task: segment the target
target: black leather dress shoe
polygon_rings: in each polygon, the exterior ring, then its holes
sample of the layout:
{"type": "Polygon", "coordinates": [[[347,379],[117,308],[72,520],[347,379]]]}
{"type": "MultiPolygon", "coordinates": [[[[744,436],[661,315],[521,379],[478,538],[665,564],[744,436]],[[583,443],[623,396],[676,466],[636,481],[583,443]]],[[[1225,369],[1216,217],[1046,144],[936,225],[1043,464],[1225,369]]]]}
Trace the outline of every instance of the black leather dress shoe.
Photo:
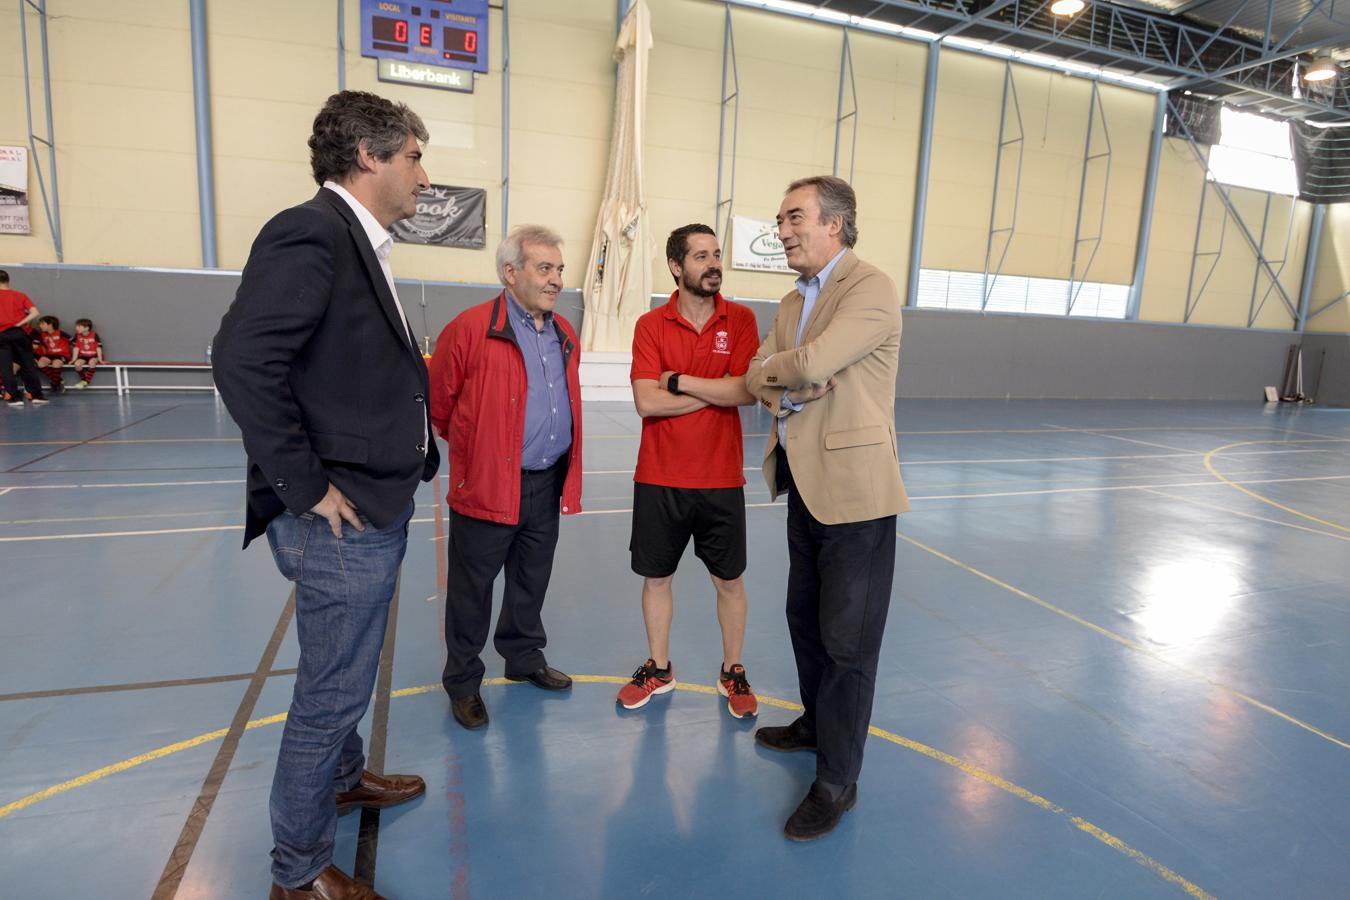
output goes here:
{"type": "Polygon", "coordinates": [[[544,690],[559,691],[570,689],[572,685],[572,679],[562,672],[546,665],[533,672],[523,675],[506,674],[506,679],[518,682],[527,681],[544,690]]]}
{"type": "Polygon", "coordinates": [[[792,840],[802,842],[816,839],[832,831],[838,824],[844,813],[853,808],[857,798],[856,784],[848,785],[834,800],[832,791],[816,781],[811,786],[805,798],[787,821],[784,828],[785,835],[792,840]]]}
{"type": "Polygon", "coordinates": [[[475,694],[459,698],[452,698],[451,703],[452,713],[457,722],[467,729],[473,730],[485,727],[489,721],[488,713],[480,695],[476,693],[475,694]]]}
{"type": "Polygon", "coordinates": [[[817,749],[816,735],[805,725],[804,718],[800,717],[787,726],[767,726],[757,729],[755,733],[755,741],[762,746],[780,752],[813,751],[817,749]]]}

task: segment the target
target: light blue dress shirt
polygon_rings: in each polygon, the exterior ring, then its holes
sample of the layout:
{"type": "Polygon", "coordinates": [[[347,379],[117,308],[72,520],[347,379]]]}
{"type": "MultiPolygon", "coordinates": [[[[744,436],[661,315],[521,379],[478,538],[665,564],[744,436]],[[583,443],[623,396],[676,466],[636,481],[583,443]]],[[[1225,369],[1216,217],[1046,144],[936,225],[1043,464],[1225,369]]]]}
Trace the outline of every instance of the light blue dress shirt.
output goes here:
{"type": "MultiPolygon", "coordinates": [[[[849,248],[844,248],[827,263],[816,276],[810,279],[798,278],[794,284],[804,300],[793,347],[800,346],[803,333],[818,298],[837,264],[849,248]]],[[[787,442],[787,424],[790,416],[785,416],[777,419],[777,427],[779,444],[786,452],[787,442]]],[[[781,406],[796,412],[802,411],[805,404],[795,403],[789,400],[785,393],[781,400],[781,406]]]]}
{"type": "Polygon", "coordinates": [[[524,360],[527,377],[527,395],[521,463],[521,468],[535,471],[550,468],[570,447],[572,436],[572,420],[565,363],[552,313],[546,313],[543,330],[538,329],[532,316],[523,309],[508,289],[506,293],[510,321],[524,360]]]}

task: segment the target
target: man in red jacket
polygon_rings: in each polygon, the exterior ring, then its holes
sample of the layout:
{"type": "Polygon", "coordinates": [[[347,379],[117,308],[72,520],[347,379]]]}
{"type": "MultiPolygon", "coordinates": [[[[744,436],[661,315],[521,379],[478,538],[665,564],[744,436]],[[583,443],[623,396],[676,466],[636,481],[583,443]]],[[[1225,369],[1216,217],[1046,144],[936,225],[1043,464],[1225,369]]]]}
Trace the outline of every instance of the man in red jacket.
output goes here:
{"type": "Polygon", "coordinates": [[[493,581],[505,566],[506,584],[493,644],[505,661],[505,677],[550,690],[569,690],[572,679],[547,664],[542,650],[547,642],[541,616],[559,531],[559,515],[579,513],[582,476],[579,344],[572,326],[553,311],[562,287],[562,239],[540,225],[514,228],[497,250],[497,266],[506,289],[498,297],[460,313],[440,334],[430,365],[431,415],[434,428],[449,444],[450,517],[445,628],[447,659],[442,677],[456,721],[469,730],[487,725],[488,715],[479,692],[485,669],[480,657],[490,626],[493,581]]]}

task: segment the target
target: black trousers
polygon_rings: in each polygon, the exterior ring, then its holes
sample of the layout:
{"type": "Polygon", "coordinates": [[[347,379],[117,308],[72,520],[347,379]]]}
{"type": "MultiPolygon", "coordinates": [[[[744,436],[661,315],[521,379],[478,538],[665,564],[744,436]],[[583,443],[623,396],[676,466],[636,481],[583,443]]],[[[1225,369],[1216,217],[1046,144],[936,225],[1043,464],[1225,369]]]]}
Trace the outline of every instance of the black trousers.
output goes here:
{"type": "Polygon", "coordinates": [[[486,667],[479,656],[487,641],[492,609],[493,585],[498,574],[505,568],[505,585],[502,606],[494,637],[495,650],[505,659],[507,676],[528,674],[546,665],[543,651],[547,638],[540,614],[550,579],[559,530],[561,492],[569,461],[566,456],[548,470],[521,472],[520,514],[516,525],[504,525],[451,512],[449,525],[445,638],[448,656],[443,672],[443,686],[452,699],[478,693],[486,667]]]}
{"type": "Polygon", "coordinates": [[[32,352],[32,338],[20,328],[12,327],[0,333],[0,372],[5,392],[22,401],[12,364],[18,363],[20,376],[27,391],[36,399],[44,399],[40,376],[32,352]]]}
{"type": "Polygon", "coordinates": [[[817,741],[817,779],[844,787],[857,782],[870,720],[881,643],[890,602],[896,543],[896,516],[854,523],[826,525],[814,518],[794,487],[786,454],[779,448],[777,474],[779,486],[789,489],[787,529],[789,564],[786,611],[797,668],[805,723],[815,730],[817,741]]]}

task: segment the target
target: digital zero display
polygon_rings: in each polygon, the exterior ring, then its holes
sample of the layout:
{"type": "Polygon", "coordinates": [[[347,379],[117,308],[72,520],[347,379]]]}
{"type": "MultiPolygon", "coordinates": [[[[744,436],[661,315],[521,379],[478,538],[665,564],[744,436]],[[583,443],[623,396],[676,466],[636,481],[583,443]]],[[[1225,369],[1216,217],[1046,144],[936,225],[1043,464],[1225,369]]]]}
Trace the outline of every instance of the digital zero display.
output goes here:
{"type": "Polygon", "coordinates": [[[410,63],[467,69],[479,72],[487,72],[488,0],[361,0],[362,34],[362,56],[404,60],[410,63]]]}
{"type": "Polygon", "coordinates": [[[448,60],[454,60],[472,62],[477,59],[478,39],[477,32],[459,28],[445,27],[443,33],[443,57],[448,60]]]}
{"type": "Polygon", "coordinates": [[[408,21],[379,16],[371,18],[372,38],[372,44],[379,49],[402,53],[408,53],[408,21]]]}

